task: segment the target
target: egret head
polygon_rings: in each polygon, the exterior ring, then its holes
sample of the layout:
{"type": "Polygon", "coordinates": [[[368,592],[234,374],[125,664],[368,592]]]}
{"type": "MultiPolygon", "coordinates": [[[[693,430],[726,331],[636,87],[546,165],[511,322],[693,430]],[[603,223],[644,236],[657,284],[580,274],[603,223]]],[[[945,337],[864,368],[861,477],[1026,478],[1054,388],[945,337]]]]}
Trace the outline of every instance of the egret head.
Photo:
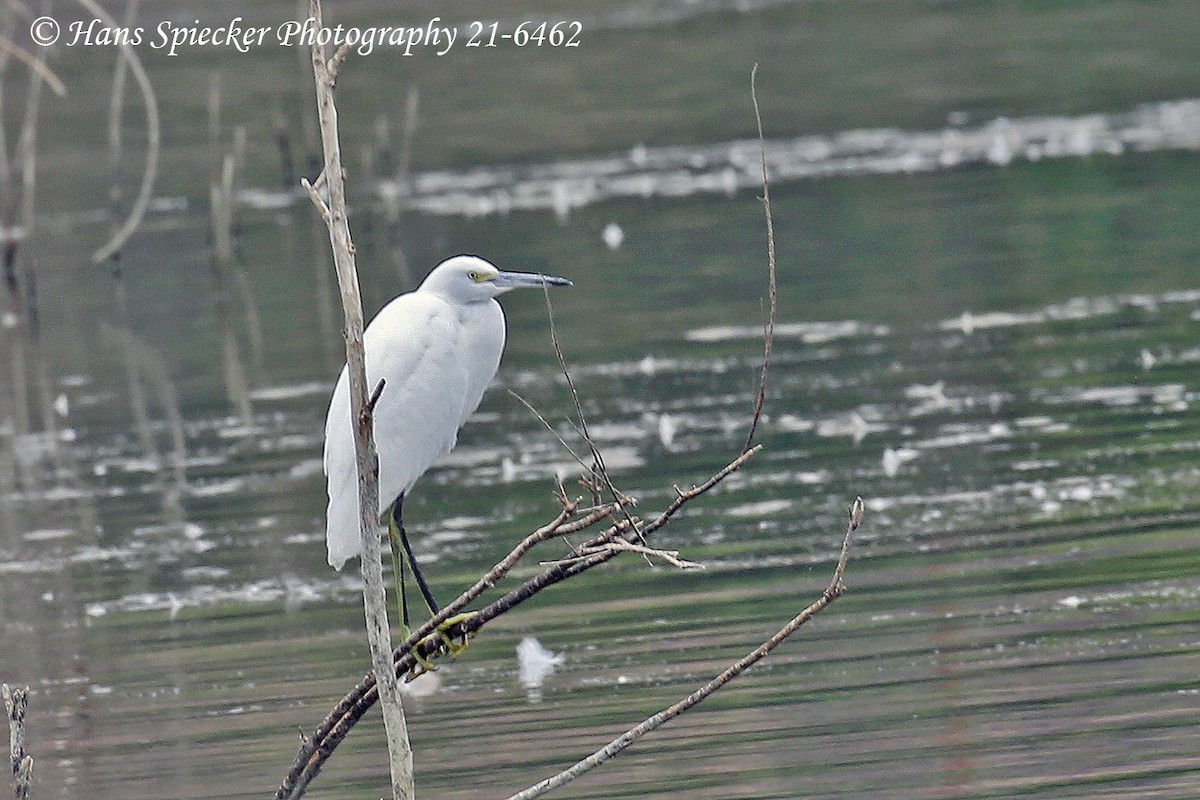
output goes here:
{"type": "Polygon", "coordinates": [[[427,277],[420,287],[421,291],[433,291],[453,301],[464,304],[486,301],[515,288],[540,288],[544,285],[551,286],[571,286],[571,282],[563,278],[532,273],[502,271],[489,262],[477,256],[459,255],[443,261],[427,277]]]}

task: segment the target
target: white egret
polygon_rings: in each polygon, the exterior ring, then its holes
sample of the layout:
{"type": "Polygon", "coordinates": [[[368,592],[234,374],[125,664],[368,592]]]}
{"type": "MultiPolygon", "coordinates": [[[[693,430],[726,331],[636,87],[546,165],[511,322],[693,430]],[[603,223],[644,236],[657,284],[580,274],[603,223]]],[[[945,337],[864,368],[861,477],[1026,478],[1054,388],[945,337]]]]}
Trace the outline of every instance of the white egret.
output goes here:
{"type": "MultiPolygon", "coordinates": [[[[396,545],[397,533],[426,602],[434,614],[439,608],[416,564],[402,523],[401,506],[406,494],[434,460],[454,447],[459,429],[480,403],[483,393],[497,371],[505,341],[505,318],[495,297],[515,288],[572,285],[567,279],[537,274],[502,271],[479,256],[459,255],[440,263],[414,291],[396,297],[377,314],[363,333],[367,386],[374,389],[382,378],[385,384],[374,408],[374,432],[379,458],[380,517],[387,515],[403,609],[402,573],[396,545]]],[[[328,495],[327,518],[328,563],[339,571],[347,560],[361,553],[356,459],[351,421],[348,368],[343,368],[332,397],[326,423],[324,462],[328,495]]]]}

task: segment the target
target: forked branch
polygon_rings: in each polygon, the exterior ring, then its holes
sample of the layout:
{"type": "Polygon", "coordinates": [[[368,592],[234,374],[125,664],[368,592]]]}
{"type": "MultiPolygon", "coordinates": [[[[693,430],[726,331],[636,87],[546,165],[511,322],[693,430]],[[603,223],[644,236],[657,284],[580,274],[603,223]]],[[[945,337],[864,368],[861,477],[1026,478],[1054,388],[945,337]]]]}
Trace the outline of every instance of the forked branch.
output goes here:
{"type": "Polygon", "coordinates": [[[838,561],[829,585],[818,599],[803,610],[766,641],[691,694],[629,729],[602,748],[563,771],[511,796],[506,800],[531,800],[567,783],[615,756],[641,738],[699,703],[763,658],[846,591],[843,580],[851,539],[862,520],[864,505],[861,498],[856,498],[850,508],[849,521],[838,561]]]}

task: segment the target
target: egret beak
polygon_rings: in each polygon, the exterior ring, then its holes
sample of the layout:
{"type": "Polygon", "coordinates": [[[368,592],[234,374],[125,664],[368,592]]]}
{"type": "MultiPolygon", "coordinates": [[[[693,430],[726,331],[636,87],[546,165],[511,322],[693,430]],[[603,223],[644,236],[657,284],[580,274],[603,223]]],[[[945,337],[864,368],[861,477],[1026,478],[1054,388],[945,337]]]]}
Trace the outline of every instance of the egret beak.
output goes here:
{"type": "Polygon", "coordinates": [[[521,288],[540,288],[544,286],[573,286],[572,282],[564,278],[533,273],[513,272],[501,272],[492,282],[503,291],[521,288]]]}

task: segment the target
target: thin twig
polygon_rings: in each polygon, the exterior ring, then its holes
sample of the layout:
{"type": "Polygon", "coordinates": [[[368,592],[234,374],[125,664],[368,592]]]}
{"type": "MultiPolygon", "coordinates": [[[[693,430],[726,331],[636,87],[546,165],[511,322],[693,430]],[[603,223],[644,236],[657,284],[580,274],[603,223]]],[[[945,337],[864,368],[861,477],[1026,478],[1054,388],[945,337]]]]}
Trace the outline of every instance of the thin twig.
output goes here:
{"type": "Polygon", "coordinates": [[[843,579],[852,535],[860,524],[863,512],[863,501],[857,497],[850,510],[850,518],[838,561],[832,579],[820,598],[808,606],[769,639],[691,694],[638,724],[573,766],[522,791],[511,796],[507,800],[531,800],[567,783],[618,754],[636,741],[699,703],[767,655],[797,630],[846,591],[843,579]]]}
{"type": "MultiPolygon", "coordinates": [[[[590,471],[594,481],[597,477],[608,491],[612,500],[619,503],[625,495],[616,488],[608,471],[601,452],[590,436],[580,397],[570,373],[558,339],[548,284],[543,284],[543,290],[549,323],[551,342],[570,393],[579,423],[579,430],[591,453],[594,465],[590,471]]],[[[644,537],[635,521],[621,504],[620,509],[626,521],[644,544],[644,537]]]]}
{"type": "Polygon", "coordinates": [[[756,90],[756,78],[758,67],[757,62],[751,72],[751,93],[760,145],[763,193],[762,199],[766,220],[768,261],[769,311],[764,331],[764,351],[760,382],[750,426],[743,450],[748,449],[752,446],[757,427],[760,421],[765,402],[768,370],[773,348],[773,340],[777,309],[777,283],[775,243],[770,200],[764,135],[756,90]]]}
{"type": "Polygon", "coordinates": [[[601,551],[624,552],[635,552],[651,558],[658,558],[680,569],[705,569],[703,564],[679,558],[679,551],[653,548],[625,541],[611,541],[592,547],[584,546],[577,549],[575,555],[569,558],[561,559],[543,563],[554,564],[569,564],[583,560],[601,551]]]}
{"type": "Polygon", "coordinates": [[[535,407],[524,398],[512,389],[508,389],[510,394],[527,408],[559,442],[582,468],[590,472],[591,468],[583,460],[550,423],[535,407]]]}

